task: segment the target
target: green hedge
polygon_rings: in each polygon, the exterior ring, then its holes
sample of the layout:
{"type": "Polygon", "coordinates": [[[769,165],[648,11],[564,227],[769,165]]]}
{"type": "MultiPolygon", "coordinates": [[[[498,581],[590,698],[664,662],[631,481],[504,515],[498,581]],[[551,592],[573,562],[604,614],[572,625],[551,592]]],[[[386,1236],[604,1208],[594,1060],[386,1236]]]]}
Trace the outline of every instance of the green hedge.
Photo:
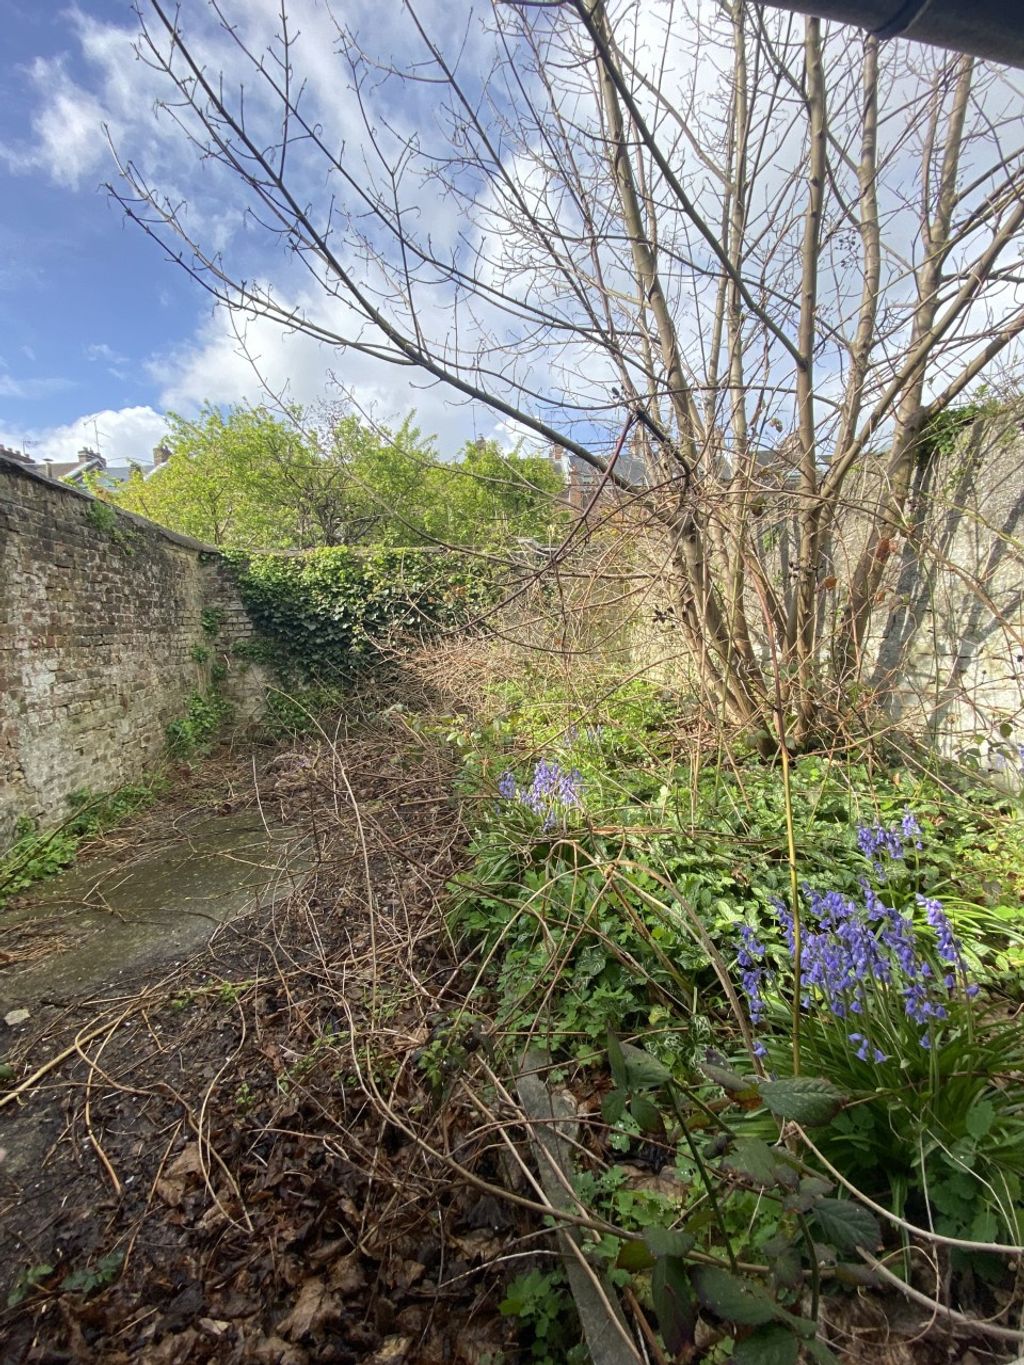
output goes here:
{"type": "Polygon", "coordinates": [[[329,547],[297,555],[231,556],[241,595],[260,638],[244,651],[278,667],[285,675],[309,680],[350,676],[375,658],[381,643],[469,623],[497,598],[498,586],[484,559],[447,552],[386,548],[367,552],[347,547],[329,547]]]}

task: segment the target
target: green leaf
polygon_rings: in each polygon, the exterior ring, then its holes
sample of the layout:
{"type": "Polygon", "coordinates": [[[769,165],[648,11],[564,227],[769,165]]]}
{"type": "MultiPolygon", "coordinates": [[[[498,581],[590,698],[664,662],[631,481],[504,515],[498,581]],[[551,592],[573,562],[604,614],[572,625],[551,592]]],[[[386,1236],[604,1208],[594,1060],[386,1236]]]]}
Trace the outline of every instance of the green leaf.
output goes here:
{"type": "Polygon", "coordinates": [[[695,1239],[687,1232],[677,1229],[672,1229],[656,1226],[649,1226],[644,1230],[643,1240],[650,1252],[656,1257],[668,1257],[681,1258],[686,1256],[695,1244],[695,1239]]]}
{"type": "Polygon", "coordinates": [[[823,1198],[816,1203],[812,1215],[825,1240],[839,1250],[852,1251],[860,1247],[872,1249],[878,1246],[881,1239],[878,1222],[869,1211],[849,1200],[823,1198]]]}
{"type": "Polygon", "coordinates": [[[703,1072],[708,1078],[728,1093],[733,1093],[737,1094],[749,1092],[756,1086],[756,1082],[751,1078],[742,1076],[728,1067],[706,1059],[700,1065],[703,1072]]]}
{"type": "Polygon", "coordinates": [[[775,1287],[795,1291],[802,1287],[804,1280],[803,1266],[800,1252],[796,1245],[791,1245],[771,1259],[771,1278],[775,1287]]]}
{"type": "Polygon", "coordinates": [[[758,1326],[771,1321],[778,1316],[777,1306],[758,1284],[738,1276],[722,1267],[702,1266],[694,1270],[691,1281],[703,1306],[725,1321],[741,1325],[758,1326]]]}
{"type": "Polygon", "coordinates": [[[642,1049],[623,1042],[620,1047],[624,1062],[627,1086],[631,1088],[656,1088],[671,1079],[671,1070],[659,1060],[642,1049]]]}
{"type": "Polygon", "coordinates": [[[607,1041],[610,1069],[617,1089],[624,1090],[627,1085],[626,1068],[622,1047],[616,1035],[609,1030],[607,1037],[607,1041]]]}
{"type": "Polygon", "coordinates": [[[975,1104],[968,1110],[965,1120],[965,1125],[968,1133],[975,1139],[980,1139],[986,1136],[991,1130],[996,1117],[996,1111],[992,1102],[988,1100],[981,1100],[975,1104]]]}
{"type": "Polygon", "coordinates": [[[604,1096],[601,1107],[602,1116],[609,1125],[616,1125],[624,1114],[627,1096],[622,1089],[614,1089],[604,1096]]]}
{"type": "Polygon", "coordinates": [[[762,1139],[754,1137],[741,1137],[735,1141],[732,1151],[724,1157],[721,1164],[724,1169],[736,1173],[755,1186],[762,1189],[775,1187],[779,1182],[779,1154],[762,1139]]]}
{"type": "Polygon", "coordinates": [[[842,1108],[844,1098],[832,1083],[824,1078],[797,1076],[761,1083],[759,1090],[765,1105],[776,1117],[810,1126],[817,1126],[830,1122],[842,1108]]]}
{"type": "Polygon", "coordinates": [[[656,1256],[652,1254],[644,1240],[634,1239],[623,1243],[615,1262],[617,1267],[632,1272],[647,1270],[654,1266],[656,1261],[656,1256]]]}
{"type": "Polygon", "coordinates": [[[804,1342],[804,1349],[821,1365],[839,1365],[838,1358],[826,1344],[814,1338],[804,1342]]]}
{"type": "Polygon", "coordinates": [[[789,1195],[783,1200],[783,1206],[786,1210],[802,1213],[807,1213],[811,1211],[820,1199],[829,1194],[833,1188],[830,1182],[819,1177],[813,1176],[800,1179],[796,1192],[789,1195]]]}
{"type": "Polygon", "coordinates": [[[693,1297],[685,1263],[676,1257],[666,1256],[658,1258],[652,1274],[651,1293],[660,1331],[670,1353],[677,1356],[693,1343],[696,1319],[693,1297]]]}
{"type": "Polygon", "coordinates": [[[778,1324],[770,1324],[758,1328],[749,1336],[736,1343],[732,1356],[735,1365],[796,1365],[799,1356],[800,1342],[787,1328],[778,1324]]]}
{"type": "Polygon", "coordinates": [[[662,1135],[665,1131],[664,1123],[660,1112],[653,1102],[642,1096],[635,1096],[631,1099],[629,1107],[631,1113],[643,1133],[654,1135],[662,1135]]]}

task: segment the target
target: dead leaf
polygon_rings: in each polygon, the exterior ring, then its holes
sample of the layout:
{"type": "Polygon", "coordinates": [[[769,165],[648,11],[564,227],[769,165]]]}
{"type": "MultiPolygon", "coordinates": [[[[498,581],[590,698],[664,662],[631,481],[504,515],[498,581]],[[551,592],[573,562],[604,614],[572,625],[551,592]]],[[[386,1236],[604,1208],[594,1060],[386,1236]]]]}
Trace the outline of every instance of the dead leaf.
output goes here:
{"type": "Polygon", "coordinates": [[[191,1176],[202,1174],[203,1169],[198,1142],[193,1142],[187,1145],[156,1182],[155,1191],[171,1208],[180,1205],[191,1176]]]}
{"type": "Polygon", "coordinates": [[[298,1341],[329,1323],[339,1321],[342,1312],[341,1303],[337,1297],[320,1278],[313,1278],[305,1281],[301,1287],[296,1301],[289,1313],[276,1325],[277,1334],[289,1340],[298,1341]]]}
{"type": "Polygon", "coordinates": [[[367,1365],[385,1365],[389,1362],[400,1362],[405,1360],[412,1343],[413,1338],[406,1336],[391,1336],[386,1338],[379,1350],[368,1358],[367,1365]]]}
{"type": "Polygon", "coordinates": [[[264,1338],[258,1342],[247,1342],[247,1349],[253,1359],[266,1365],[306,1365],[308,1358],[307,1353],[299,1348],[289,1344],[277,1335],[264,1338]]]}
{"type": "MultiPolygon", "coordinates": [[[[366,1278],[357,1252],[353,1252],[338,1259],[331,1267],[329,1273],[329,1284],[332,1290],[342,1294],[351,1294],[366,1286],[366,1278]]],[[[423,1267],[419,1267],[422,1274],[423,1267]]]]}

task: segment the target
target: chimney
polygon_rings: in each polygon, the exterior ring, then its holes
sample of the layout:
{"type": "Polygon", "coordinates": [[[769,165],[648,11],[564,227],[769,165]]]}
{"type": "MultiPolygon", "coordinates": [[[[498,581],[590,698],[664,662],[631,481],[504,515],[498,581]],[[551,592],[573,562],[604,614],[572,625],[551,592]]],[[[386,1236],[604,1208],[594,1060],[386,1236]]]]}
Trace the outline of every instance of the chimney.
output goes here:
{"type": "Polygon", "coordinates": [[[157,467],[167,462],[171,455],[171,451],[163,442],[154,447],[152,451],[153,467],[157,467]]]}
{"type": "Polygon", "coordinates": [[[96,461],[102,469],[106,469],[106,461],[99,453],[84,445],[78,452],[78,457],[80,462],[96,461]]]}

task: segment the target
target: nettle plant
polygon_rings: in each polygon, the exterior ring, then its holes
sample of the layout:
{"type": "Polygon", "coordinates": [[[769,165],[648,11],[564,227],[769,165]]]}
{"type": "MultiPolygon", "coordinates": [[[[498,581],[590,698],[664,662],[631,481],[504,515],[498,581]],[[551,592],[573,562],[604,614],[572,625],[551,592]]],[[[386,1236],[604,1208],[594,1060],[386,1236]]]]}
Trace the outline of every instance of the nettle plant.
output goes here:
{"type": "Polygon", "coordinates": [[[1014,1023],[980,998],[981,986],[942,901],[916,890],[910,856],[925,850],[917,817],[908,809],[897,823],[858,826],[857,843],[866,865],[857,895],[803,885],[796,907],[772,897],[775,925],[740,925],[736,955],[739,980],[756,1036],[753,1051],[773,1073],[790,1068],[794,1061],[840,1086],[852,1100],[821,1137],[822,1150],[856,1187],[944,1234],[984,1241],[1021,1242],[1021,1197],[1024,1174],[1024,1041],[1014,1023]]]}

